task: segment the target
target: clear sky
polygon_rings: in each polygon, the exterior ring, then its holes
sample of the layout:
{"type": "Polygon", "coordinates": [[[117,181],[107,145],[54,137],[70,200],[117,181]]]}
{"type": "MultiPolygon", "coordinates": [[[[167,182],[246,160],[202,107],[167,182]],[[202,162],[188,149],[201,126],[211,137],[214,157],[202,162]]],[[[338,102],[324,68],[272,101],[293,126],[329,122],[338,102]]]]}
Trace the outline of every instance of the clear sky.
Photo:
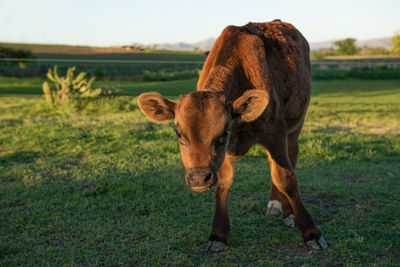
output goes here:
{"type": "Polygon", "coordinates": [[[337,0],[333,1],[317,0],[239,0],[207,0],[197,1],[185,0],[181,1],[175,0],[77,0],[0,0],[0,42],[54,43],[59,44],[92,45],[102,46],[131,44],[136,42],[141,44],[184,42],[196,42],[212,37],[217,37],[226,25],[243,25],[250,21],[257,22],[269,21],[277,18],[291,23],[297,27],[310,42],[333,40],[352,37],[360,40],[392,36],[396,30],[400,29],[400,0],[337,0]]]}

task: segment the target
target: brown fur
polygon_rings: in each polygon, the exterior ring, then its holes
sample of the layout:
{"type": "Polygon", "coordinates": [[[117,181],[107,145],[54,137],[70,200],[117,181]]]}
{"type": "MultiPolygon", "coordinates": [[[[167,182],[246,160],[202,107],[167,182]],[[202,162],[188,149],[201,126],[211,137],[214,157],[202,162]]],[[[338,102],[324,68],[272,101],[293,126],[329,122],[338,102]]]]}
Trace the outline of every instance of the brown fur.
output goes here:
{"type": "Polygon", "coordinates": [[[271,189],[271,199],[277,199],[282,201],[284,216],[293,213],[304,240],[318,239],[321,235],[301,200],[294,171],[297,162],[298,148],[298,136],[301,130],[311,94],[311,75],[308,44],[304,37],[290,24],[278,21],[264,23],[250,23],[242,27],[228,26],[216,41],[205,63],[197,85],[197,91],[181,97],[176,105],[155,93],[142,94],[138,99],[141,110],[154,121],[163,122],[173,116],[175,123],[183,162],[186,168],[186,184],[194,191],[205,192],[215,183],[216,210],[210,240],[227,243],[229,231],[228,198],[229,190],[233,180],[233,161],[239,159],[255,144],[261,144],[266,148],[270,164],[273,185],[271,189]]]}

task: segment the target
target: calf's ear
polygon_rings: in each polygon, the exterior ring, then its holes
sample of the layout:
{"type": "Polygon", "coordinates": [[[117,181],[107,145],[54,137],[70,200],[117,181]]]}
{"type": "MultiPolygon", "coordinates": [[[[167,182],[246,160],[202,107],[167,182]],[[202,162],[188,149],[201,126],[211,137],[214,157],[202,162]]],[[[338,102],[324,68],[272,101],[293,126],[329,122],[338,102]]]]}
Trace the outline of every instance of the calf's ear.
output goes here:
{"type": "Polygon", "coordinates": [[[141,110],[148,118],[155,122],[160,123],[165,123],[169,121],[174,118],[174,113],[175,103],[172,102],[162,97],[159,93],[154,92],[145,93],[141,94],[138,98],[138,103],[141,110]]]}
{"type": "Polygon", "coordinates": [[[268,104],[269,100],[269,95],[266,91],[255,89],[251,89],[253,90],[248,90],[240,97],[233,102],[233,113],[241,118],[243,121],[248,122],[254,121],[256,119],[262,114],[268,104]]]}

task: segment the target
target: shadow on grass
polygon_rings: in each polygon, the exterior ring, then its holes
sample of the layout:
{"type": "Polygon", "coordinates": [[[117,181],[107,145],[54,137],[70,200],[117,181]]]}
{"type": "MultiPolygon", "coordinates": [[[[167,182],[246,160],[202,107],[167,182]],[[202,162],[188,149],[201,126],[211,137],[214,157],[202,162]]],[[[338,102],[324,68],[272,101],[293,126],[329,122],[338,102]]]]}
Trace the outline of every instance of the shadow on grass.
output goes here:
{"type": "Polygon", "coordinates": [[[7,152],[3,152],[2,154],[0,150],[0,162],[1,164],[20,163],[24,164],[28,163],[32,163],[34,162],[36,158],[38,158],[40,154],[37,152],[27,151],[7,152]]]}
{"type": "Polygon", "coordinates": [[[23,124],[23,120],[17,119],[4,119],[0,120],[0,125],[4,127],[5,126],[12,126],[21,125],[23,124]]]}
{"type": "MultiPolygon", "coordinates": [[[[369,252],[372,257],[379,256],[379,247],[386,242],[393,243],[394,238],[387,236],[394,224],[383,206],[392,201],[394,192],[389,192],[384,189],[393,182],[394,178],[379,181],[378,187],[373,175],[367,175],[375,169],[367,163],[348,162],[345,166],[339,161],[316,167],[300,167],[299,172],[304,178],[300,184],[306,205],[320,226],[326,238],[332,245],[329,251],[310,255],[301,243],[301,233],[296,229],[287,229],[280,218],[265,216],[270,183],[267,161],[248,156],[236,164],[235,183],[231,191],[230,204],[232,227],[231,237],[227,251],[219,256],[203,257],[201,247],[206,242],[211,228],[214,209],[213,192],[202,194],[191,192],[185,185],[181,166],[169,161],[159,170],[147,169],[130,178],[129,171],[123,168],[115,168],[111,174],[103,177],[65,183],[59,180],[46,181],[18,191],[25,191],[23,202],[20,206],[7,205],[7,210],[14,224],[5,228],[17,227],[18,232],[10,228],[3,245],[11,244],[21,250],[16,251],[2,250],[5,258],[27,253],[29,242],[40,243],[49,253],[50,258],[73,251],[83,251],[76,258],[86,262],[91,260],[86,255],[101,256],[100,261],[139,263],[144,256],[148,261],[157,262],[167,260],[177,263],[168,256],[179,254],[188,264],[211,263],[217,261],[219,257],[226,258],[224,262],[256,264],[262,259],[295,264],[315,261],[321,263],[327,260],[333,262],[369,263],[369,255],[349,260],[335,258],[351,248],[351,253],[360,254],[364,250],[378,244],[376,249],[369,252]],[[348,178],[349,173],[359,174],[361,182],[348,178]],[[31,239],[25,240],[21,233],[32,235],[31,230],[35,233],[31,239]],[[367,237],[373,232],[377,239],[367,237]],[[29,209],[23,204],[29,202],[29,209]]],[[[7,159],[21,162],[34,159],[36,153],[15,153],[7,159]]],[[[32,255],[42,253],[33,247],[32,255]]],[[[16,201],[18,194],[6,201],[16,201]]],[[[85,165],[80,167],[91,168],[96,166],[85,165]]],[[[65,262],[60,258],[58,263],[65,262]]]]}

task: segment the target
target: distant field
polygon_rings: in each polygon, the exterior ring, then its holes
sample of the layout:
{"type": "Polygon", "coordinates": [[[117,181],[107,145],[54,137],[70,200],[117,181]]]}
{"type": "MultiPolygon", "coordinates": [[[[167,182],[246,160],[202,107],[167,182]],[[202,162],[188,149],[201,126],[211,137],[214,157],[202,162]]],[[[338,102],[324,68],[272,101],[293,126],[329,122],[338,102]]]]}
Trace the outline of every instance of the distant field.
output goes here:
{"type": "MultiPolygon", "coordinates": [[[[139,53],[152,53],[153,51],[149,49],[148,50],[142,49],[142,52],[140,49],[136,51],[128,48],[120,47],[104,47],[82,46],[65,45],[47,44],[37,44],[15,43],[0,43],[0,46],[10,48],[16,49],[27,50],[31,51],[35,54],[51,53],[62,54],[107,54],[122,53],[126,54],[139,53]]],[[[181,54],[188,53],[192,54],[196,52],[190,51],[175,51],[173,53],[179,53],[181,54]]],[[[157,51],[160,53],[171,53],[170,51],[157,51]]]]}
{"type": "Polygon", "coordinates": [[[18,43],[0,43],[0,46],[14,49],[27,50],[31,51],[34,53],[47,52],[49,53],[53,51],[59,51],[59,49],[64,49],[64,53],[68,51],[88,51],[89,49],[93,49],[93,50],[97,49],[96,47],[84,46],[59,45],[51,44],[38,44],[18,43]]]}
{"type": "Polygon", "coordinates": [[[142,52],[129,51],[119,48],[76,47],[70,46],[40,45],[16,44],[0,44],[0,45],[17,49],[30,49],[33,53],[37,60],[35,61],[27,61],[23,68],[18,65],[11,62],[4,64],[0,61],[0,76],[33,77],[44,77],[48,68],[58,64],[61,73],[65,72],[68,67],[76,66],[78,71],[84,71],[88,73],[106,78],[118,79],[139,80],[143,78],[143,74],[147,71],[154,72],[180,72],[201,69],[206,57],[205,52],[185,51],[156,51],[142,52]]]}
{"type": "MultiPolygon", "coordinates": [[[[231,237],[226,252],[210,255],[202,252],[211,228],[214,206],[213,193],[198,194],[187,189],[184,183],[184,172],[174,131],[170,124],[158,125],[150,122],[140,113],[135,96],[123,96],[99,99],[90,104],[86,111],[79,113],[64,113],[46,107],[41,96],[5,96],[4,93],[40,93],[40,79],[9,80],[0,79],[0,266],[62,266],[66,265],[135,266],[201,266],[246,265],[302,266],[373,265],[394,266],[400,262],[400,160],[400,82],[396,80],[377,81],[351,80],[318,81],[313,83],[313,95],[303,131],[300,137],[300,155],[297,173],[302,197],[330,245],[329,250],[310,253],[303,244],[298,230],[286,228],[280,218],[266,216],[270,182],[268,163],[262,147],[254,147],[244,159],[235,164],[235,182],[231,189],[230,210],[232,225],[231,237]]],[[[124,93],[135,95],[147,89],[160,91],[176,100],[179,93],[183,93],[195,86],[195,80],[151,84],[107,81],[101,86],[118,84],[124,93]]]]}

